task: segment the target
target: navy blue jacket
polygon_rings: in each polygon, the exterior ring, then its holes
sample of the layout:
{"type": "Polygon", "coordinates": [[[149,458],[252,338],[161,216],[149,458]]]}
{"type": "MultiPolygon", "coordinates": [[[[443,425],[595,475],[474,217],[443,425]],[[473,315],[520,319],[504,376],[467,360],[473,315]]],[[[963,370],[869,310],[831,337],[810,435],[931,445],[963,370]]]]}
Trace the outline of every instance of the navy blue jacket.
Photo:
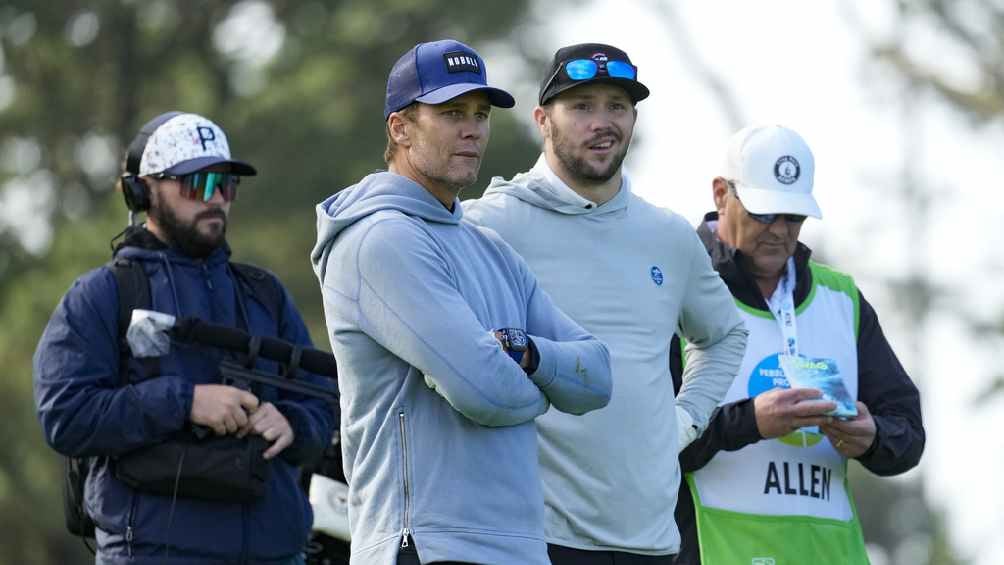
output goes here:
{"type": "MultiPolygon", "coordinates": [[[[218,365],[225,353],[208,348],[172,344],[171,353],[160,358],[160,374],[146,375],[135,359],[128,360],[128,386],[120,373],[117,284],[111,269],[101,266],[76,280],[59,304],[44,331],[34,357],[34,391],[37,411],[47,443],[55,450],[68,456],[97,456],[85,488],[85,508],[97,523],[98,563],[278,563],[302,551],[312,523],[311,507],[297,483],[298,466],[317,457],[330,441],[338,409],[326,402],[268,388],[258,391],[260,402],[272,402],[292,425],[296,439],[274,461],[264,497],[252,503],[221,503],[179,498],[172,507],[172,498],[137,492],[115,478],[111,457],[161,441],[188,425],[195,384],[220,383],[218,365]]],[[[149,278],[152,309],[181,317],[198,317],[209,322],[248,330],[252,334],[279,338],[306,346],[311,345],[307,329],[284,288],[280,320],[273,320],[269,310],[241,282],[228,264],[229,249],[219,248],[206,261],[192,259],[162,244],[144,230],[137,230],[116,250],[116,257],[139,261],[149,278]]],[[[334,388],[325,378],[300,372],[313,382],[334,388]]],[[[275,364],[259,360],[258,369],[275,372],[275,364]]]]}

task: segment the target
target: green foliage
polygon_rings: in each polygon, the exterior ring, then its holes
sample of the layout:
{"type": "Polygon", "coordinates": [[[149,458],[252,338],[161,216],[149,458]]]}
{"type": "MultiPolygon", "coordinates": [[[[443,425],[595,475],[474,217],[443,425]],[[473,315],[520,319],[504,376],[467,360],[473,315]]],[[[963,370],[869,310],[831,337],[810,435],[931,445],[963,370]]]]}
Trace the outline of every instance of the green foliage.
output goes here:
{"type": "MultiPolygon", "coordinates": [[[[258,166],[261,175],[244,183],[234,210],[229,238],[237,260],[257,263],[278,273],[288,285],[319,346],[327,348],[319,292],[307,258],[314,239],[315,203],[383,166],[384,128],[382,113],[386,75],[396,58],[419,41],[453,37],[482,49],[491,41],[505,41],[526,8],[526,0],[498,3],[433,0],[357,0],[301,2],[286,1],[112,0],[70,1],[0,0],[0,343],[0,364],[13,369],[0,383],[0,407],[8,417],[0,432],[4,445],[0,465],[0,563],[57,564],[88,562],[86,549],[62,529],[62,459],[45,446],[35,414],[31,385],[31,355],[51,311],[76,277],[110,258],[109,239],[123,228],[127,213],[113,187],[125,146],[143,123],[161,112],[178,109],[207,115],[226,129],[234,155],[258,166]]],[[[531,165],[538,145],[507,111],[494,112],[492,138],[479,185],[484,186],[491,175],[510,175],[531,165]]]]}

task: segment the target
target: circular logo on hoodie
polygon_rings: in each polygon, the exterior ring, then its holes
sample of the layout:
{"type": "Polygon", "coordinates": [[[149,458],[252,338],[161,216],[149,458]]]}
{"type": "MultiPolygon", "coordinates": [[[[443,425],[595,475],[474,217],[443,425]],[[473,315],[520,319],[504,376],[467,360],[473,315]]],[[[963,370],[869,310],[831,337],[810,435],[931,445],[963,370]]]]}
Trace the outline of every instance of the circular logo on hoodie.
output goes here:
{"type": "Polygon", "coordinates": [[[653,281],[657,286],[661,286],[664,281],[664,276],[661,270],[658,266],[652,266],[650,270],[650,275],[653,281]]]}
{"type": "Polygon", "coordinates": [[[786,155],[779,158],[774,165],[774,175],[777,180],[783,184],[788,185],[795,183],[800,178],[800,166],[797,160],[793,156],[786,155]]]}

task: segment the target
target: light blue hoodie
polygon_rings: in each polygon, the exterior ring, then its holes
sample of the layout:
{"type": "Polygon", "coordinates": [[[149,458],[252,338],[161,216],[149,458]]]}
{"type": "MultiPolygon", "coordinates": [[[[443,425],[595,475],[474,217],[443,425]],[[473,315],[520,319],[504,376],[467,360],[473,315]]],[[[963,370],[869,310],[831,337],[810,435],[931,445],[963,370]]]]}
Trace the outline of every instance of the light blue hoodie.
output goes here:
{"type": "Polygon", "coordinates": [[[505,564],[547,564],[543,514],[534,419],[550,407],[578,415],[607,405],[612,390],[608,349],[555,307],[539,286],[523,260],[492,231],[463,222],[459,199],[450,212],[422,186],[395,173],[372,174],[317,205],[318,239],[311,258],[321,285],[329,337],[339,363],[344,467],[349,484],[349,513],[353,544],[352,563],[395,564],[399,547],[413,539],[423,562],[449,560],[505,564]],[[500,348],[492,329],[525,328],[539,351],[540,366],[530,377],[500,348]]]}
{"type": "Polygon", "coordinates": [[[586,550],[609,550],[650,555],[676,554],[680,540],[673,514],[681,475],[677,453],[704,428],[733,381],[743,357],[747,333],[732,298],[691,226],[677,214],[656,207],[634,194],[626,172],[617,195],[601,205],[583,198],[553,173],[543,155],[531,170],[508,180],[495,177],[481,199],[464,203],[467,220],[493,229],[516,249],[533,269],[540,283],[567,314],[609,345],[615,382],[614,393],[607,408],[576,419],[552,411],[537,421],[549,543],[586,550]],[[687,340],[683,386],[676,397],[669,369],[670,344],[676,331],[687,340]]]}

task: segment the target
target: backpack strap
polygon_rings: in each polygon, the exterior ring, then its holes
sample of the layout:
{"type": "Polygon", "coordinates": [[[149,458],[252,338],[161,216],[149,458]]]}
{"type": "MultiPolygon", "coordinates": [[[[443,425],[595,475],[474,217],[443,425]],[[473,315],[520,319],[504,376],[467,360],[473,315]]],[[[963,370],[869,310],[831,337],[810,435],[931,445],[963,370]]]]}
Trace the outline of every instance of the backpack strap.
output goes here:
{"type": "MultiPolygon", "coordinates": [[[[148,279],[141,265],[137,262],[122,258],[110,260],[106,265],[113,274],[118,288],[119,300],[117,325],[120,355],[119,372],[122,387],[128,385],[128,362],[132,354],[125,337],[126,331],[131,321],[132,310],[136,308],[147,309],[152,304],[148,279]]],[[[93,555],[95,550],[88,544],[87,538],[95,538],[95,525],[91,516],[87,513],[84,501],[86,479],[96,457],[67,457],[64,472],[64,483],[63,494],[65,525],[69,532],[80,537],[93,555]]],[[[141,359],[146,374],[159,374],[159,358],[141,359]]]]}
{"type": "MultiPolygon", "coordinates": [[[[118,322],[118,334],[120,354],[120,373],[123,387],[128,383],[128,375],[127,366],[131,353],[126,338],[126,332],[131,321],[132,311],[136,309],[149,309],[152,304],[151,292],[148,278],[142,266],[139,262],[121,258],[111,260],[107,265],[115,277],[119,295],[118,322]]],[[[155,375],[159,373],[160,362],[158,357],[140,359],[145,375],[155,375]]]]}
{"type": "Polygon", "coordinates": [[[265,269],[250,264],[234,262],[230,262],[231,269],[237,276],[245,290],[253,297],[264,306],[276,324],[277,331],[283,320],[283,310],[285,298],[284,291],[277,277],[265,269]]]}

